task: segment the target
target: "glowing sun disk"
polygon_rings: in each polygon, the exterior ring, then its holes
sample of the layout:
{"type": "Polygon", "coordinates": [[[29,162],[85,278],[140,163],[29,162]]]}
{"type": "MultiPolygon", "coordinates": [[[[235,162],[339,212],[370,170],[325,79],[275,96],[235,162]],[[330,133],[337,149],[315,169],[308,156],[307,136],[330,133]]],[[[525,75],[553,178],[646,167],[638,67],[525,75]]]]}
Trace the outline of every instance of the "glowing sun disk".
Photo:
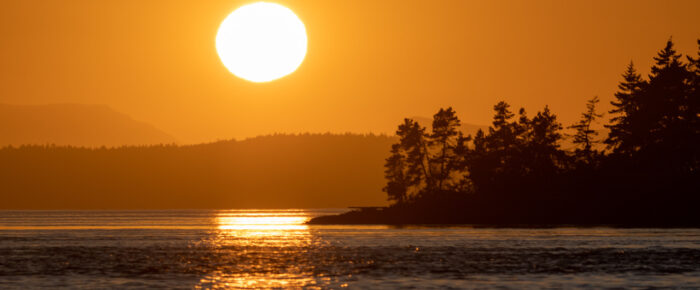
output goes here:
{"type": "Polygon", "coordinates": [[[224,65],[230,72],[239,77],[254,82],[268,82],[285,76],[295,71],[303,61],[307,50],[307,38],[304,24],[290,9],[278,4],[262,2],[258,2],[240,7],[230,14],[221,24],[216,37],[216,49],[224,65]]]}

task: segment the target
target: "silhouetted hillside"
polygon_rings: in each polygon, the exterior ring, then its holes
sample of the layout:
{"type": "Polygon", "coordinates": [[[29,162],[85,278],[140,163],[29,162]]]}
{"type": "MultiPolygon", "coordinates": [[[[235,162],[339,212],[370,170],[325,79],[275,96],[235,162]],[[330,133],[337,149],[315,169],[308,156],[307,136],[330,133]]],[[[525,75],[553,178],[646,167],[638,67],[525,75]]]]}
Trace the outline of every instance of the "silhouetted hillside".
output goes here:
{"type": "Polygon", "coordinates": [[[386,204],[385,196],[380,194],[384,181],[382,175],[384,159],[395,138],[386,136],[360,135],[305,134],[301,135],[276,135],[259,137],[240,141],[224,141],[207,144],[184,146],[167,145],[159,146],[86,149],[69,147],[33,146],[0,149],[1,209],[157,209],[180,208],[281,208],[365,206],[386,204]]]}
{"type": "Polygon", "coordinates": [[[95,147],[104,146],[167,144],[176,142],[175,138],[146,123],[135,121],[128,116],[113,110],[107,106],[99,105],[64,104],[40,105],[16,105],[0,104],[0,146],[30,144],[50,144],[95,147]]]}

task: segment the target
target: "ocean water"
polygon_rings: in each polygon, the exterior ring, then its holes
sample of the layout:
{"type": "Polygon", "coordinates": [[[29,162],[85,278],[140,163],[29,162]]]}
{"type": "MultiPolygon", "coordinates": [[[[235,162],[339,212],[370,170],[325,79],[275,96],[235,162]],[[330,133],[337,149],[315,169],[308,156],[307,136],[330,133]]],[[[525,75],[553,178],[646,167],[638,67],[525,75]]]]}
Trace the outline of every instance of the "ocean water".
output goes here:
{"type": "Polygon", "coordinates": [[[301,210],[82,211],[0,211],[0,289],[53,288],[118,288],[172,288],[193,289],[230,288],[489,288],[521,289],[528,288],[647,288],[653,287],[700,288],[700,229],[625,229],[603,228],[501,229],[462,227],[319,226],[308,226],[303,223],[313,216],[343,212],[337,209],[301,210]]]}

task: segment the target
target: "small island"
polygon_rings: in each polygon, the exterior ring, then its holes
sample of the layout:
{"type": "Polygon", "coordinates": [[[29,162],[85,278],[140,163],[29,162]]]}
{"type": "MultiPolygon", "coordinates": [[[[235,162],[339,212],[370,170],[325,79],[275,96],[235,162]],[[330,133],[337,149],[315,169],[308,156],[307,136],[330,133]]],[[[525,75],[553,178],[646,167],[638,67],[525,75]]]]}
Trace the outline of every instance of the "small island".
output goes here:
{"type": "Polygon", "coordinates": [[[340,215],[316,217],[308,224],[466,224],[478,226],[568,226],[673,227],[699,227],[700,221],[700,52],[695,56],[682,56],[674,50],[671,40],[658,54],[647,78],[642,77],[631,62],[625,71],[608,116],[607,137],[600,137],[596,125],[604,115],[597,112],[598,98],[594,97],[588,103],[580,121],[567,127],[573,133],[564,134],[555,114],[546,106],[531,117],[521,108],[515,114],[508,103],[500,102],[495,105],[493,121],[487,132],[480,130],[473,136],[460,132],[460,121],[452,108],[441,109],[434,115],[430,131],[412,119],[405,119],[396,132],[399,142],[393,145],[385,164],[386,186],[382,189],[393,203],[385,208],[361,208],[340,215]],[[561,149],[564,141],[570,142],[572,148],[561,149]]]}

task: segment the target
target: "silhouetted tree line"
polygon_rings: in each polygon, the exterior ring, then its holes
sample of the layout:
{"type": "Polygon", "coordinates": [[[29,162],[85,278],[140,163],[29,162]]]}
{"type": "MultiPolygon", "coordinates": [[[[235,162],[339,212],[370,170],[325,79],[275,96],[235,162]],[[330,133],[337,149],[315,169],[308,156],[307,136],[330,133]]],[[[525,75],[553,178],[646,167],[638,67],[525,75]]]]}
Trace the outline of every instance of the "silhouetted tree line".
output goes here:
{"type": "Polygon", "coordinates": [[[687,224],[700,225],[700,117],[700,55],[684,57],[675,51],[671,40],[658,54],[647,78],[642,78],[631,62],[624,74],[610,112],[609,135],[603,139],[593,126],[604,115],[595,110],[600,100],[596,97],[588,102],[580,121],[568,127],[575,133],[565,136],[562,125],[547,106],[531,117],[521,108],[515,113],[506,102],[495,104],[493,121],[487,132],[480,130],[473,136],[465,136],[459,131],[460,121],[452,108],[441,109],[434,115],[430,131],[411,119],[405,119],[396,132],[399,141],[391,147],[391,155],[386,159],[385,168],[386,185],[384,190],[394,205],[385,211],[395,213],[388,222],[416,222],[420,223],[449,222],[516,224],[520,223],[625,224],[687,224]],[[563,138],[570,138],[577,147],[571,151],[562,150],[559,145],[563,138]]]}

